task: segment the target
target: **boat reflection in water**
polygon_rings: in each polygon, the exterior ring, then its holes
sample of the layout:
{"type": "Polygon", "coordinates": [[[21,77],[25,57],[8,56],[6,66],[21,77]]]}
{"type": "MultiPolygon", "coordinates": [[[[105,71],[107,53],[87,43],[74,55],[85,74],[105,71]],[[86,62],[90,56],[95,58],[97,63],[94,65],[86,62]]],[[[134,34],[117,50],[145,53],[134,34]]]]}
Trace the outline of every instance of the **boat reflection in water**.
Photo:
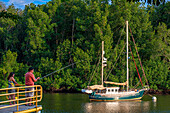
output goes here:
{"type": "Polygon", "coordinates": [[[140,101],[126,101],[110,102],[95,102],[85,103],[84,107],[85,107],[84,109],[86,113],[136,113],[149,112],[149,110],[150,102],[148,101],[142,101],[138,100],[140,101]]]}

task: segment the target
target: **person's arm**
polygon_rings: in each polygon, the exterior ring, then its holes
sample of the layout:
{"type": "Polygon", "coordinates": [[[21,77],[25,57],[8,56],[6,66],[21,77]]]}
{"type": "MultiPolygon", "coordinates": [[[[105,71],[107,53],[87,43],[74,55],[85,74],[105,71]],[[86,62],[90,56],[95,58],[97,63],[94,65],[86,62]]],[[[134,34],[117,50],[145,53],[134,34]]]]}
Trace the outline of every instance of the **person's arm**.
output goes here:
{"type": "Polygon", "coordinates": [[[31,76],[33,81],[36,82],[39,78],[39,77],[36,79],[33,73],[31,76]]]}
{"type": "Polygon", "coordinates": [[[12,76],[12,81],[16,84],[18,84],[13,77],[12,76]]]}

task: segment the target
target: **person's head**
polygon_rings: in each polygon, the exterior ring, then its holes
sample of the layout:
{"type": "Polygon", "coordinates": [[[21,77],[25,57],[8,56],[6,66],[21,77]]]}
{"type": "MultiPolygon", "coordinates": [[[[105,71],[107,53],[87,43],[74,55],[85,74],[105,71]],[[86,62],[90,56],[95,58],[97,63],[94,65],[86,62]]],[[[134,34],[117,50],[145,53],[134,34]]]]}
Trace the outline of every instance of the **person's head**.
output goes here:
{"type": "Polygon", "coordinates": [[[10,77],[14,77],[15,73],[13,72],[11,72],[7,78],[9,81],[10,77]]]}
{"type": "Polygon", "coordinates": [[[32,67],[31,66],[28,70],[28,71],[33,73],[34,72],[34,68],[32,67]]]}

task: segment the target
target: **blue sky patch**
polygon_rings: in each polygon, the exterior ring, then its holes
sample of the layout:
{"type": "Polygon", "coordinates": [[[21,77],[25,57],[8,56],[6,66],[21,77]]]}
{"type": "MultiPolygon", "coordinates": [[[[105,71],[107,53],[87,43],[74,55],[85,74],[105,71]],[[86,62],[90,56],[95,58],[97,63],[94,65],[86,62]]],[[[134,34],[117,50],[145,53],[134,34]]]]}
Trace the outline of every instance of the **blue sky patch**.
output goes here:
{"type": "Polygon", "coordinates": [[[24,9],[25,7],[25,5],[27,5],[31,3],[34,3],[36,5],[41,4],[39,5],[44,4],[45,4],[50,1],[52,0],[1,0],[1,2],[3,2],[6,6],[7,7],[13,3],[15,7],[15,8],[19,8],[24,9]]]}

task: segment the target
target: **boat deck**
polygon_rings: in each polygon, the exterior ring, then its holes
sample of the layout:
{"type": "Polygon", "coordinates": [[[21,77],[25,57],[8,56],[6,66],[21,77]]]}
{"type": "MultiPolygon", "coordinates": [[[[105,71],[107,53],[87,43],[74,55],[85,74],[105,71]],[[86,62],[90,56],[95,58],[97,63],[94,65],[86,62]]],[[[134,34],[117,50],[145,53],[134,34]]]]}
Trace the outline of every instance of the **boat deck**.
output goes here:
{"type": "MultiPolygon", "coordinates": [[[[22,112],[26,110],[35,109],[36,109],[36,106],[35,105],[31,106],[20,105],[19,107],[19,111],[17,111],[17,106],[7,108],[3,109],[0,109],[0,113],[9,113],[22,112]]],[[[42,108],[42,105],[38,105],[37,108],[38,109],[42,108]]],[[[0,105],[0,107],[7,106],[9,105],[0,105]]]]}

